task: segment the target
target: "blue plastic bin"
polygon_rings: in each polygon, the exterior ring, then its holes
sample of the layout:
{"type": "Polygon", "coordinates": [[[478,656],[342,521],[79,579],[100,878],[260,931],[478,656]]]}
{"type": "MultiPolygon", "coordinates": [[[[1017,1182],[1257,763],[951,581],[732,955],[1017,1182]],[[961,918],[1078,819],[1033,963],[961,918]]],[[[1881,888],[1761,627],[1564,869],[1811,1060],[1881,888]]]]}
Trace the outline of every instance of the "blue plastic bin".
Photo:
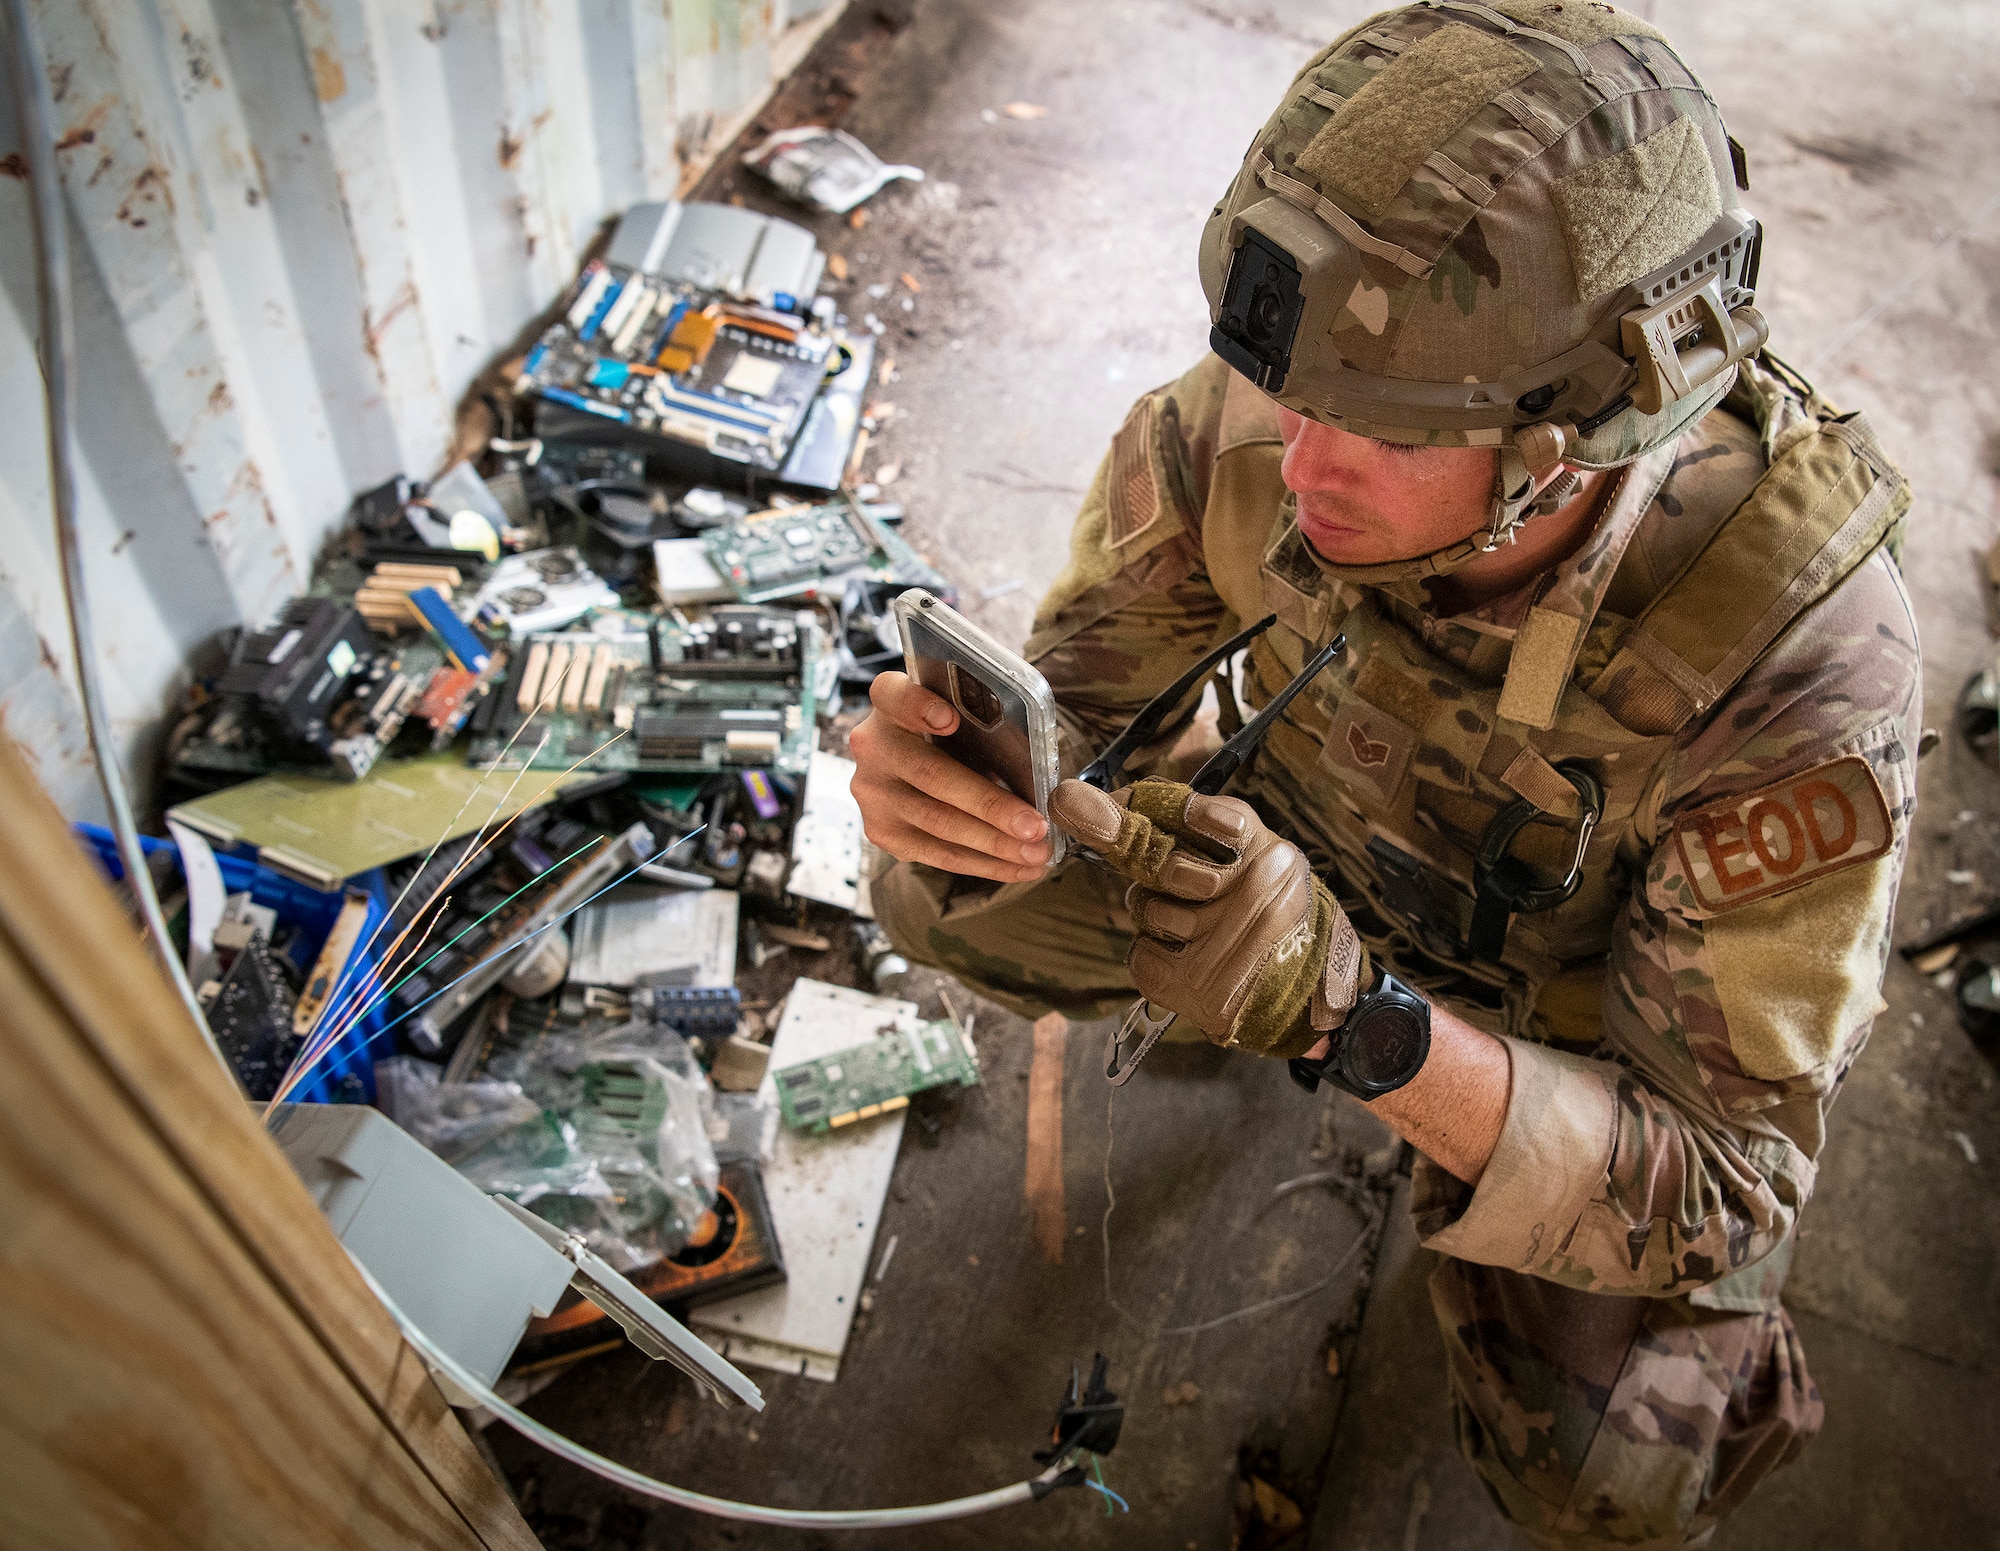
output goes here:
{"type": "MultiPolygon", "coordinates": [[[[346,891],[322,892],[280,875],[252,861],[217,852],[216,859],[226,889],[232,893],[248,891],[255,903],[273,909],[281,922],[299,928],[292,944],[293,962],[302,975],[309,973],[343,906],[346,891]]],[[[377,1040],[391,1014],[385,1001],[343,1035],[289,1098],[300,1103],[372,1102],[375,1095],[374,1056],[393,1054],[387,1039],[377,1040]]],[[[92,848],[105,874],[115,882],[125,874],[111,833],[98,825],[77,823],[74,831],[92,848]]],[[[375,967],[375,956],[387,946],[387,935],[371,943],[366,952],[352,957],[336,995],[343,1007],[349,1005],[349,990],[362,974],[375,967]]],[[[379,874],[368,876],[369,909],[361,939],[366,944],[386,915],[379,874]]],[[[179,851],[171,840],[142,835],[139,839],[146,854],[169,853],[179,869],[179,851]]]]}

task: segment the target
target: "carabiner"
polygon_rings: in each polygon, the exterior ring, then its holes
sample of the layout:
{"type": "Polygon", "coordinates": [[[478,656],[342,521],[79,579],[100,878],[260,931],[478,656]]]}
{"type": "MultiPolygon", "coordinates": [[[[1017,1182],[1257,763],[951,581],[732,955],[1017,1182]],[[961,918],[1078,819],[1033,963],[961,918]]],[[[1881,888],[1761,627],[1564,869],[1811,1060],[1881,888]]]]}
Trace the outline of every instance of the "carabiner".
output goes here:
{"type": "Polygon", "coordinates": [[[1539,884],[1526,864],[1510,854],[1511,845],[1522,828],[1543,809],[1521,797],[1500,811],[1483,832],[1474,866],[1475,903],[1466,947],[1474,959],[1497,960],[1503,951],[1511,915],[1550,911],[1571,898],[1580,886],[1585,853],[1603,811],[1604,793],[1601,784],[1582,761],[1566,760],[1552,767],[1576,790],[1580,809],[1575,845],[1563,877],[1554,884],[1539,884]]]}

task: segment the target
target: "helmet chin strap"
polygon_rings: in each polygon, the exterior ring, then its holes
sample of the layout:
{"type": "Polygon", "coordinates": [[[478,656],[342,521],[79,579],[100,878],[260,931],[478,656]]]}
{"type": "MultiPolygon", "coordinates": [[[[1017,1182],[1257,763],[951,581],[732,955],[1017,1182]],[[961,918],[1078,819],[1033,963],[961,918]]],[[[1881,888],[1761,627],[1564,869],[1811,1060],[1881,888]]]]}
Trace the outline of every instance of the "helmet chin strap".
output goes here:
{"type": "Polygon", "coordinates": [[[1490,517],[1486,527],[1465,539],[1437,551],[1411,559],[1366,566],[1340,565],[1326,560],[1307,548],[1323,572],[1356,584],[1379,585],[1451,574],[1483,555],[1515,541],[1518,529],[1534,517],[1546,515],[1566,506],[1580,490],[1581,478],[1575,471],[1559,466],[1552,479],[1540,487],[1514,445],[1499,447],[1490,517]]]}
{"type": "Polygon", "coordinates": [[[1491,552],[1505,543],[1514,543],[1517,528],[1536,513],[1532,508],[1536,492],[1536,482],[1517,449],[1512,444],[1500,447],[1496,465],[1494,491],[1489,529],[1481,552],[1491,552]]]}
{"type": "Polygon", "coordinates": [[[1567,505],[1574,498],[1583,481],[1575,470],[1558,464],[1548,482],[1537,487],[1536,476],[1528,470],[1518,450],[1511,445],[1502,448],[1496,470],[1492,517],[1482,552],[1490,552],[1504,543],[1514,543],[1517,530],[1533,517],[1549,515],[1567,505]]]}

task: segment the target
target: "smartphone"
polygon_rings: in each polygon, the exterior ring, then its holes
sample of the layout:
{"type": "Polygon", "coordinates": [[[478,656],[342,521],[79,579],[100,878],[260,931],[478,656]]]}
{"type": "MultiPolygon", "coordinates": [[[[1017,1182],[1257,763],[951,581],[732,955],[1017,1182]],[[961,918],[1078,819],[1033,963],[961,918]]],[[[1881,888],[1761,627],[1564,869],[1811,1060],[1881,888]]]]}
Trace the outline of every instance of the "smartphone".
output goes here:
{"type": "MultiPolygon", "coordinates": [[[[1058,727],[1052,693],[1041,672],[929,592],[913,587],[893,600],[908,674],[957,709],[961,724],[951,735],[931,739],[963,764],[1031,804],[1046,820],[1050,795],[1059,779],[1058,727]]],[[[1051,823],[1048,838],[1053,848],[1050,865],[1062,859],[1066,837],[1051,823]]]]}

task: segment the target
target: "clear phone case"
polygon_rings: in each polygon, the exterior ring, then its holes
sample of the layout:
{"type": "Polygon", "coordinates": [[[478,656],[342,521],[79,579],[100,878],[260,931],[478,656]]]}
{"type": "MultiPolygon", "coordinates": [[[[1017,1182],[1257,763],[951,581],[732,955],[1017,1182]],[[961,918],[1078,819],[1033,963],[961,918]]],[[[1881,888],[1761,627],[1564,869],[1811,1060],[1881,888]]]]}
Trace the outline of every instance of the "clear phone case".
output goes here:
{"type": "MultiPolygon", "coordinates": [[[[894,601],[908,674],[960,711],[960,727],[949,736],[931,739],[969,768],[997,782],[1047,817],[1049,797],[1059,779],[1058,730],[1053,697],[1045,679],[1033,666],[927,591],[912,587],[894,601]]],[[[1051,824],[1048,837],[1053,847],[1051,865],[1062,858],[1065,836],[1051,824]]]]}

